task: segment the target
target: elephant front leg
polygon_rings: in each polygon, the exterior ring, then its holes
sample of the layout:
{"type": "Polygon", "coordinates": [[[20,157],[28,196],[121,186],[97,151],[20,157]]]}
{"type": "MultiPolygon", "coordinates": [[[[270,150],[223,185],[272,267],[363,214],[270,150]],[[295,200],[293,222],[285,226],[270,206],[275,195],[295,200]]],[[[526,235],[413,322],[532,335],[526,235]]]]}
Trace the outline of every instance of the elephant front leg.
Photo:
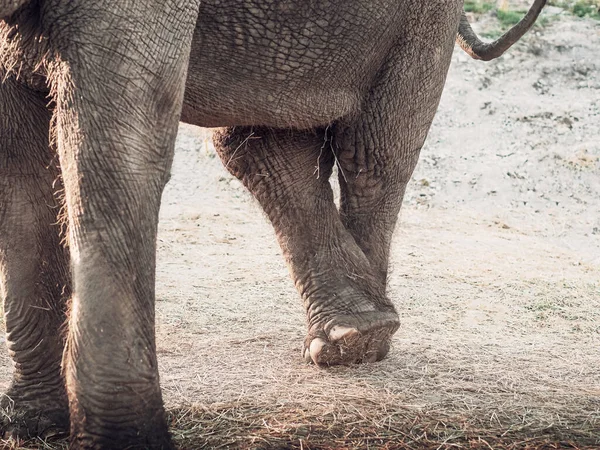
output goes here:
{"type": "Polygon", "coordinates": [[[398,328],[398,317],[392,304],[385,294],[365,254],[344,227],[335,206],[329,180],[334,160],[329,141],[325,141],[324,132],[301,132],[289,130],[276,130],[237,128],[215,134],[215,145],[226,167],[239,178],[257,199],[273,224],[293,279],[304,301],[308,322],[308,333],[304,347],[304,355],[307,360],[323,365],[346,364],[375,361],[384,357],[389,349],[390,338],[398,328]]]}
{"type": "Polygon", "coordinates": [[[64,365],[71,419],[71,449],[164,449],[172,447],[167,428],[159,383],[155,335],[155,295],[156,235],[161,194],[169,175],[182,100],[191,40],[199,6],[189,1],[108,2],[101,0],[72,7],[69,2],[51,11],[56,57],[49,69],[56,105],[56,135],[65,188],[73,278],[73,295],[64,365]]]}
{"type": "Polygon", "coordinates": [[[66,432],[69,425],[69,413],[61,366],[64,340],[61,331],[66,319],[65,310],[70,291],[68,252],[60,242],[58,213],[60,208],[53,195],[53,183],[57,183],[59,175],[48,145],[48,136],[50,113],[47,109],[45,95],[28,90],[13,79],[9,78],[0,84],[0,291],[4,304],[4,313],[9,353],[14,363],[14,373],[10,388],[2,397],[0,403],[2,410],[1,430],[3,435],[28,438],[66,432]]]}

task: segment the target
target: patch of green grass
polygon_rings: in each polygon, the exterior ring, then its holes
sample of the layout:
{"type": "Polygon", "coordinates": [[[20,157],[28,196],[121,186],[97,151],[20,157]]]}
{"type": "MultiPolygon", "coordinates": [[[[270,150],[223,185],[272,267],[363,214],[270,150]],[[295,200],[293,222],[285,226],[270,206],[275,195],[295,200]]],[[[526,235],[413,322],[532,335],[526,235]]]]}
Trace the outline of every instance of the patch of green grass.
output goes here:
{"type": "Polygon", "coordinates": [[[549,16],[540,15],[537,19],[534,25],[534,28],[542,29],[546,27],[559,18],[558,17],[557,15],[549,16]]]}
{"type": "MultiPolygon", "coordinates": [[[[483,14],[491,12],[498,19],[498,26],[482,32],[482,36],[489,39],[496,39],[513,26],[517,24],[525,15],[527,11],[496,7],[496,1],[490,0],[466,0],[464,4],[464,11],[477,14],[483,14]]],[[[548,25],[553,20],[546,16],[539,17],[534,26],[539,29],[548,25]]],[[[600,2],[600,0],[580,0],[582,1],[591,1],[600,2]]],[[[566,1],[564,0],[554,0],[557,1],[566,1]]]]}
{"type": "MultiPolygon", "coordinates": [[[[498,37],[521,20],[527,11],[501,8],[496,8],[496,2],[492,0],[465,0],[464,5],[464,10],[471,13],[480,14],[491,13],[497,17],[499,24],[498,28],[489,30],[481,35],[487,38],[494,39],[498,37]]],[[[550,0],[548,5],[559,7],[572,14],[579,17],[600,20],[600,0],[550,0]]],[[[558,18],[558,15],[547,16],[542,14],[537,20],[534,27],[538,29],[542,29],[558,18]]]]}
{"type": "Polygon", "coordinates": [[[573,14],[579,17],[588,17],[596,19],[600,19],[600,3],[596,0],[579,0],[572,6],[572,10],[573,14]]]}
{"type": "Polygon", "coordinates": [[[464,10],[467,12],[478,13],[478,14],[482,13],[486,13],[494,8],[494,2],[487,1],[483,0],[466,0],[464,3],[464,10]]]}
{"type": "Polygon", "coordinates": [[[503,31],[498,28],[493,29],[481,32],[481,36],[488,39],[494,40],[499,38],[503,33],[503,31]]]}
{"type": "Polygon", "coordinates": [[[548,2],[550,4],[562,8],[579,17],[586,17],[598,20],[600,20],[600,0],[556,0],[548,2]]]}
{"type": "Polygon", "coordinates": [[[547,299],[543,299],[538,302],[530,304],[525,306],[525,309],[532,311],[558,311],[561,307],[547,299]]]}
{"type": "Polygon", "coordinates": [[[525,11],[511,10],[497,9],[497,17],[502,27],[507,29],[515,25],[524,17],[527,12],[525,11]]]}

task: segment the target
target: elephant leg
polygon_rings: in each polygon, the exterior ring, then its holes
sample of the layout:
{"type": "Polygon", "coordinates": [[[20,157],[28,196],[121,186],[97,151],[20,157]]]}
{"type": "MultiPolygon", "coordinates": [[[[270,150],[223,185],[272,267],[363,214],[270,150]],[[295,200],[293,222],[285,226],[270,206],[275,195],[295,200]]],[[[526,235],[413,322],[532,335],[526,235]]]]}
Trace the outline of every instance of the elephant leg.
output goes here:
{"type": "MultiPolygon", "coordinates": [[[[422,25],[420,29],[430,29],[429,33],[421,38],[406,42],[394,49],[379,74],[359,115],[351,120],[340,121],[334,128],[334,146],[338,160],[338,176],[341,190],[340,205],[340,216],[345,227],[351,234],[368,259],[381,287],[385,290],[387,279],[390,244],[407,184],[411,177],[427,134],[438,106],[450,61],[455,34],[452,28],[440,22],[439,26],[422,25]]],[[[447,20],[449,24],[456,22],[458,11],[441,11],[433,12],[434,17],[414,17],[416,28],[419,21],[447,20]]]]}
{"type": "Polygon", "coordinates": [[[0,86],[0,293],[3,300],[8,350],[14,364],[14,372],[11,385],[0,401],[3,412],[1,423],[2,434],[26,438],[68,431],[69,416],[66,392],[61,374],[61,361],[64,343],[61,331],[66,319],[65,308],[70,292],[69,258],[67,249],[61,243],[58,215],[60,208],[53,194],[54,189],[60,189],[59,173],[48,143],[50,112],[46,107],[47,100],[43,94],[31,91],[9,77],[0,86]]]}
{"type": "Polygon", "coordinates": [[[369,262],[350,234],[344,227],[335,206],[329,181],[334,161],[334,156],[324,131],[309,131],[279,130],[237,127],[219,131],[214,137],[215,145],[226,168],[241,180],[259,202],[273,224],[293,279],[303,299],[308,318],[308,335],[305,341],[304,354],[306,359],[322,365],[347,364],[380,360],[387,353],[391,335],[398,329],[398,317],[392,304],[377,281],[369,262]]]}
{"type": "Polygon", "coordinates": [[[53,33],[50,40],[55,57],[49,67],[49,76],[56,105],[56,131],[58,151],[63,174],[68,221],[73,281],[73,295],[65,355],[63,363],[70,408],[72,449],[160,449],[172,447],[167,428],[159,383],[155,335],[155,296],[156,236],[161,194],[169,176],[182,101],[192,35],[198,12],[198,3],[179,1],[117,2],[102,0],[72,6],[70,2],[59,1],[55,7],[44,8],[53,33]]]}

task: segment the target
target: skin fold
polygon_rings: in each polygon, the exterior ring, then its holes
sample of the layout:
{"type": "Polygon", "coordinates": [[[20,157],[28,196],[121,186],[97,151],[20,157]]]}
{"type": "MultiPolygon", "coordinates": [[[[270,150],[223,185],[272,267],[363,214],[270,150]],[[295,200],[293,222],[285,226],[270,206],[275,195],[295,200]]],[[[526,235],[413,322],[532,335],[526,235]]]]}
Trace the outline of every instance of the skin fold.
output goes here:
{"type": "Polygon", "coordinates": [[[4,433],[25,437],[42,436],[69,429],[72,449],[171,448],[159,386],[154,323],[156,234],[161,193],[169,177],[178,121],[218,128],[213,140],[226,169],[239,178],[259,202],[272,223],[307,314],[308,333],[304,343],[303,358],[318,365],[349,364],[378,361],[388,353],[391,338],[400,326],[396,310],[386,294],[389,248],[402,199],[437,108],[457,35],[464,50],[481,59],[498,56],[530,27],[545,2],[537,0],[522,24],[487,48],[464,21],[461,1],[223,0],[154,0],[134,1],[0,0],[0,191],[0,293],[4,302],[8,347],[15,366],[13,383],[2,399],[4,433]],[[342,196],[339,209],[334,204],[329,179],[336,164],[342,196]]]}

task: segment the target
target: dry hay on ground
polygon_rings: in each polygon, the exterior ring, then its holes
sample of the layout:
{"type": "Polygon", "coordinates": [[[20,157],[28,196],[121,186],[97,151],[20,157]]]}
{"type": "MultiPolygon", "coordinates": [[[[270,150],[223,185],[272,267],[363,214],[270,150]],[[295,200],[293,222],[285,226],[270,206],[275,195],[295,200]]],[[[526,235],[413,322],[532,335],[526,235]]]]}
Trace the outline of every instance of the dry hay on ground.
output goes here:
{"type": "Polygon", "coordinates": [[[379,403],[362,405],[358,402],[353,402],[352,407],[338,405],[341,409],[333,411],[331,405],[325,410],[307,412],[304,405],[275,407],[271,405],[228,404],[212,405],[208,408],[194,408],[171,411],[171,425],[177,440],[182,448],[197,449],[206,448],[275,449],[318,449],[322,450],[361,449],[365,448],[396,450],[423,449],[495,449],[499,450],[528,449],[598,449],[594,428],[565,430],[561,427],[528,423],[515,424],[508,428],[499,426],[495,428],[487,423],[474,423],[471,416],[443,418],[439,417],[418,416],[396,408],[388,410],[379,403]]]}

